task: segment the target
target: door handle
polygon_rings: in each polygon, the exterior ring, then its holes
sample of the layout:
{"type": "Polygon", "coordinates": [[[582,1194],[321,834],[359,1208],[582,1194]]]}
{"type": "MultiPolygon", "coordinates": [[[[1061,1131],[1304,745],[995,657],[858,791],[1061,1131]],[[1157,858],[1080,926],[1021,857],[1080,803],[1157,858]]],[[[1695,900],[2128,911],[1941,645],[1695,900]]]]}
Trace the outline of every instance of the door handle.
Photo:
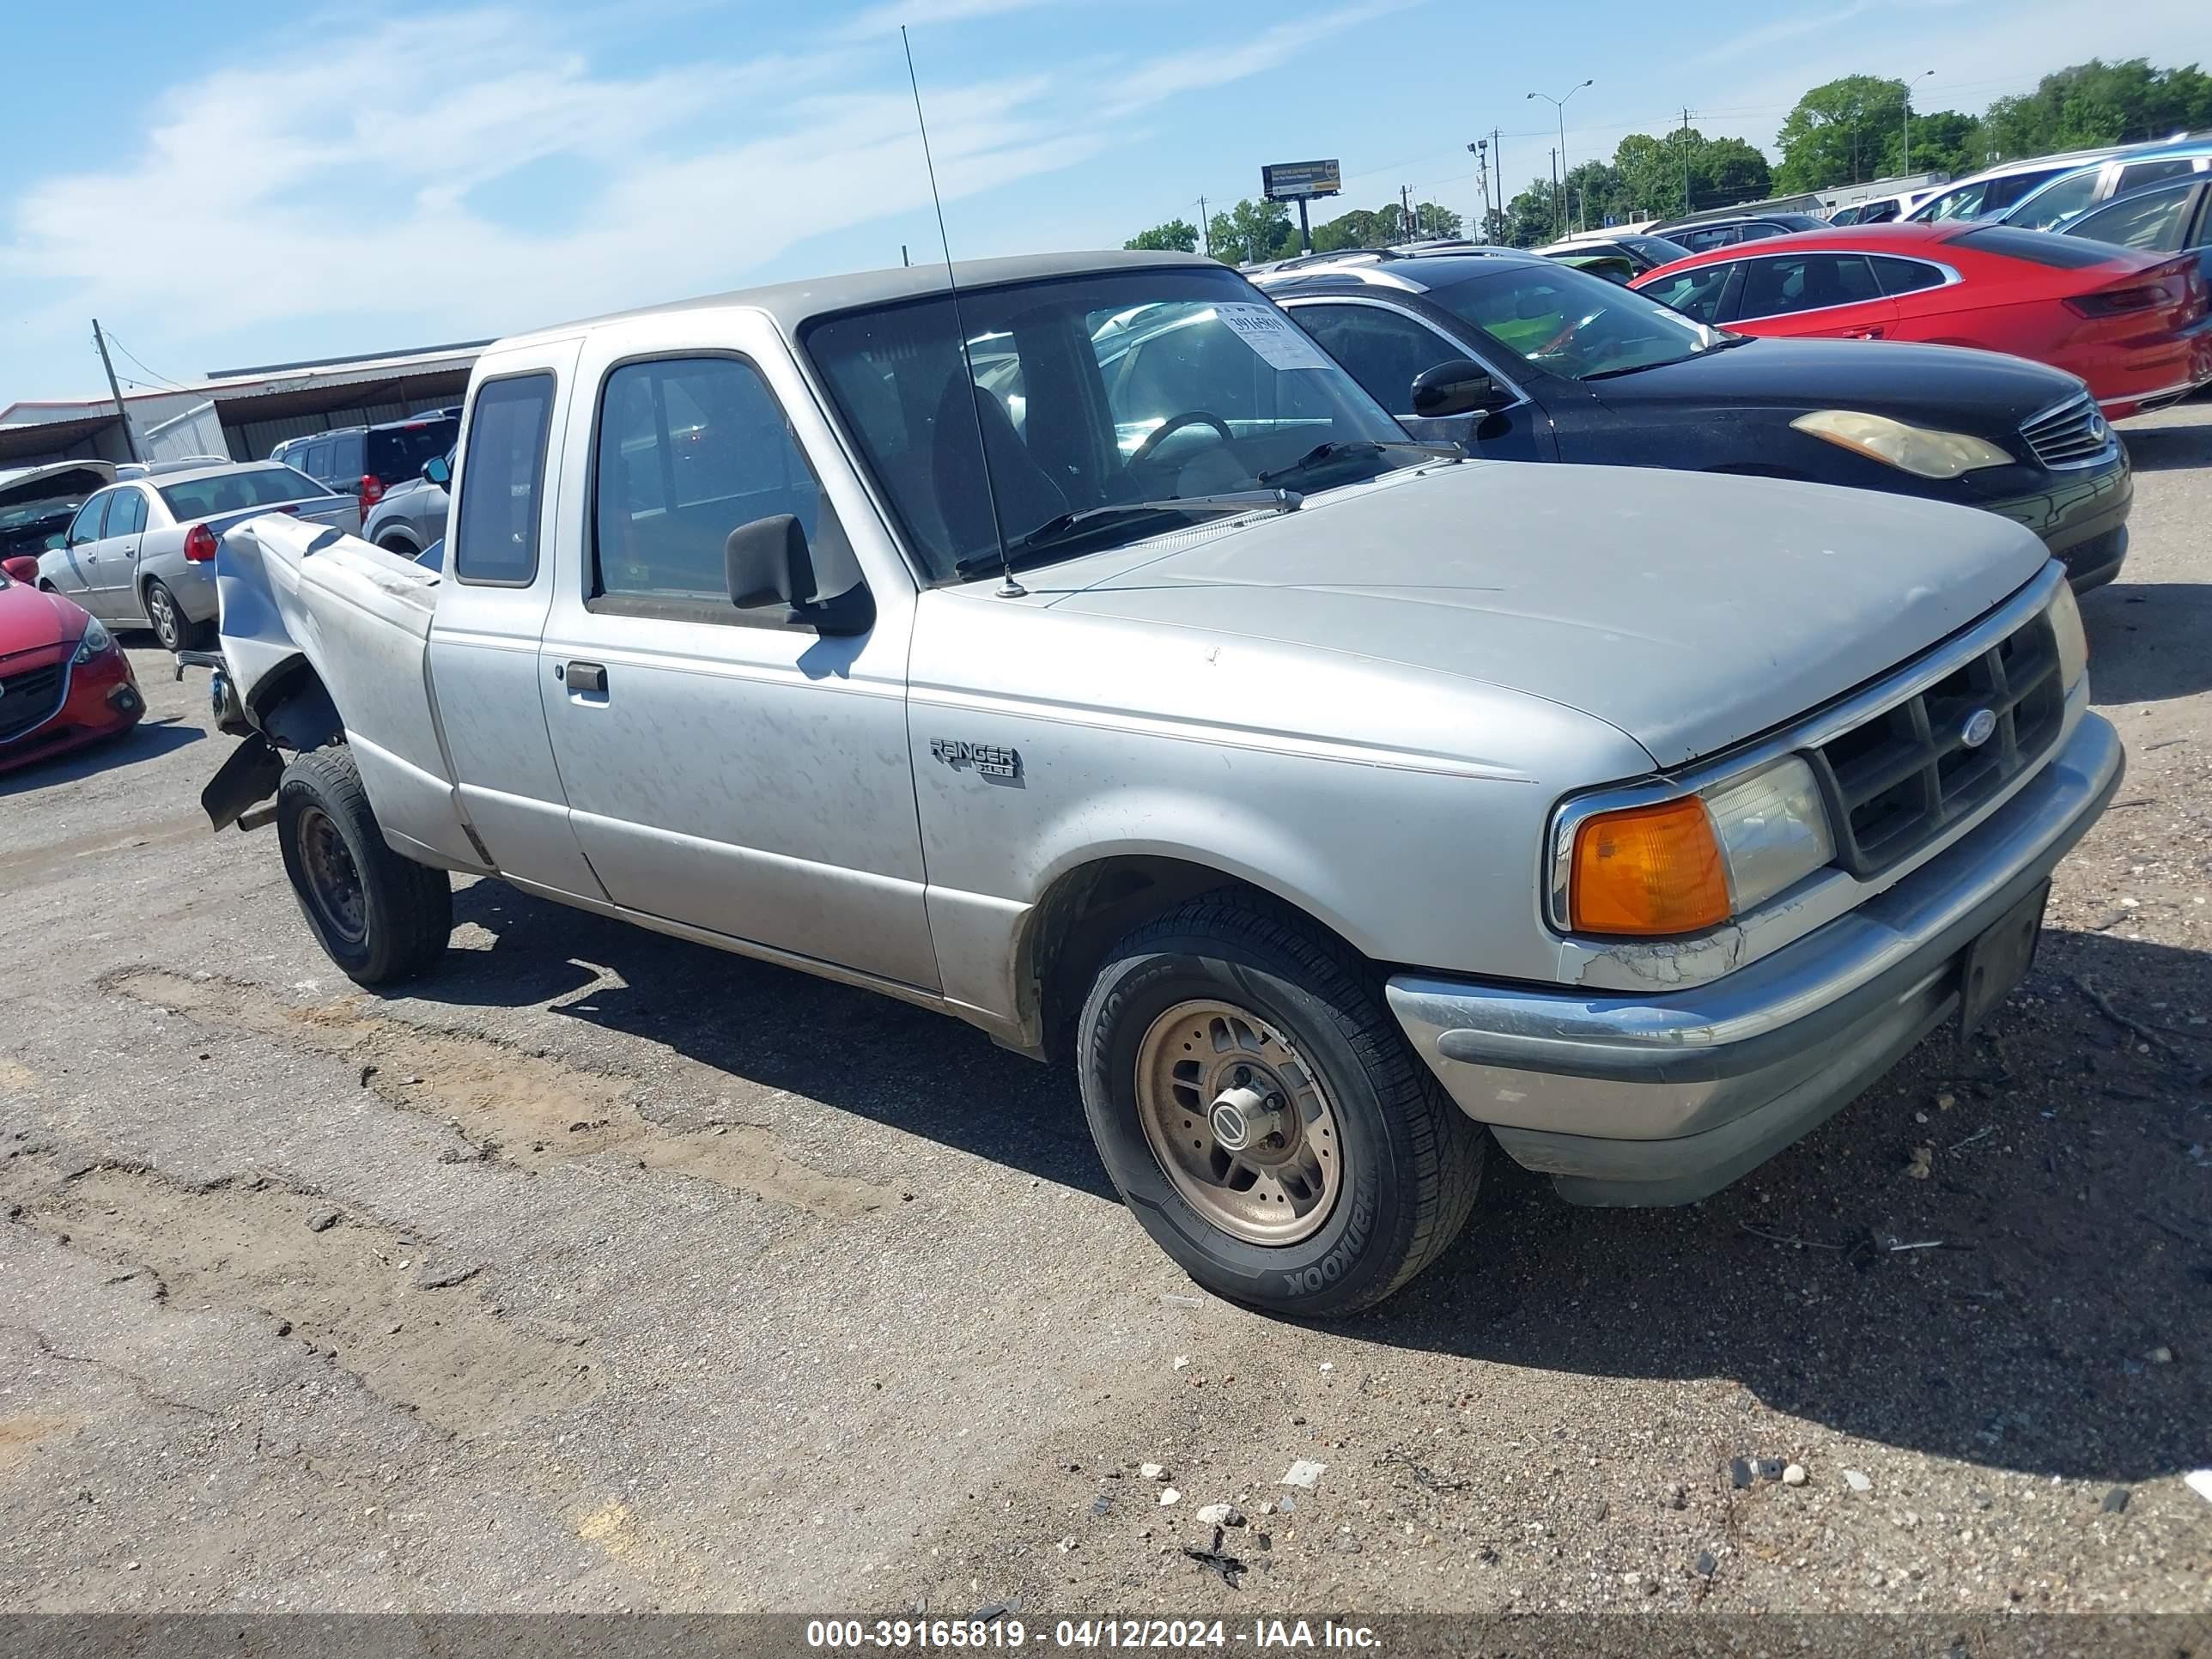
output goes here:
{"type": "Polygon", "coordinates": [[[1877,339],[1882,337],[1884,331],[1881,325],[1873,325],[1863,329],[1850,331],[1847,337],[1863,339],[1877,339]]]}
{"type": "Polygon", "coordinates": [[[605,696],[608,689],[607,671],[602,664],[571,660],[562,666],[561,676],[565,688],[572,693],[584,693],[605,696]]]}

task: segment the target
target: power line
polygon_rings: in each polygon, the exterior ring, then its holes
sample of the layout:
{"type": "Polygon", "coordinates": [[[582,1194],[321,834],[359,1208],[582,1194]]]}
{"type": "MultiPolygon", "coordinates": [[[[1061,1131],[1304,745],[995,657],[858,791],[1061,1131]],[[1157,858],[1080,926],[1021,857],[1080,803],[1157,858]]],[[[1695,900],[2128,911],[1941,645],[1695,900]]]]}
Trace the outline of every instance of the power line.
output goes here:
{"type": "MultiPolygon", "coordinates": [[[[106,337],[110,344],[144,374],[157,386],[164,389],[183,392],[187,389],[164,376],[137,358],[112,330],[107,330],[106,337]]],[[[138,382],[131,382],[134,386],[143,384],[138,382]]]]}

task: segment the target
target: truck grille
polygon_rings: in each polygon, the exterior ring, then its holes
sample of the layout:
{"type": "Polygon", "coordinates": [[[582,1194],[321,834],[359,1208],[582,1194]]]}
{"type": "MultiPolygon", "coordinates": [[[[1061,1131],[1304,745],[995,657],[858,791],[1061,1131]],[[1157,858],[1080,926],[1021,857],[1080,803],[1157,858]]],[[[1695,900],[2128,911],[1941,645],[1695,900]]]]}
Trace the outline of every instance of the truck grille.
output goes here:
{"type": "Polygon", "coordinates": [[[1932,686],[1823,744],[1808,755],[1826,794],[1836,835],[1838,863],[1860,880],[1872,878],[1912,854],[2039,763],[2057,742],[2064,711],[2055,636],[2046,613],[2039,613],[1992,647],[1967,660],[1932,686]],[[1984,710],[1995,723],[1982,742],[1970,746],[1967,737],[1984,710]]]}
{"type": "Polygon", "coordinates": [[[59,661],[0,678],[0,742],[13,738],[44,722],[58,708],[63,692],[64,665],[59,661]]]}
{"type": "Polygon", "coordinates": [[[2022,424],[2021,434],[2039,461],[2049,468],[2081,465],[2104,454],[2112,443],[2110,430],[2091,398],[2086,392],[2076,398],[2022,424]]]}

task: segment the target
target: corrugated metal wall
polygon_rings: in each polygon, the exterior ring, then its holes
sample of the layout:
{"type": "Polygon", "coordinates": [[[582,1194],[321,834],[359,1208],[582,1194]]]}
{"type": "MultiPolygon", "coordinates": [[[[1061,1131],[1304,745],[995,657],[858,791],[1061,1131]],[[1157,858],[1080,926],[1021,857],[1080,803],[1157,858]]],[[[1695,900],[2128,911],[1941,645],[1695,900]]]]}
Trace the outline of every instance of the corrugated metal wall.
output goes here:
{"type": "Polygon", "coordinates": [[[418,402],[366,404],[330,410],[319,413],[258,421],[224,428],[233,459],[240,461],[265,459],[277,442],[347,426],[380,423],[400,419],[426,405],[418,402]]]}

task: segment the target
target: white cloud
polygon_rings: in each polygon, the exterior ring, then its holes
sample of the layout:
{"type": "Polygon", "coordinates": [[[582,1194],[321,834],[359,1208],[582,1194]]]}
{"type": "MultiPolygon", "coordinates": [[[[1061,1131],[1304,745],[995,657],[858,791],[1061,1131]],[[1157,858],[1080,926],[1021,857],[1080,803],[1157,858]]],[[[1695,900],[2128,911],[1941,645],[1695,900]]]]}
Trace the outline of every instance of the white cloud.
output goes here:
{"type": "Polygon", "coordinates": [[[902,26],[911,28],[964,21],[1055,3],[1057,0],[890,0],[859,15],[838,32],[844,38],[862,39],[892,33],[902,26]]]}
{"type": "MultiPolygon", "coordinates": [[[[835,44],[810,57],[693,63],[652,75],[610,74],[523,13],[482,9],[327,38],[295,59],[262,58],[174,87],[157,101],[141,149],[126,165],[31,183],[0,232],[0,283],[53,296],[43,311],[22,304],[35,335],[78,330],[86,313],[120,320],[155,362],[194,341],[309,316],[342,318],[348,331],[502,331],[651,299],[732,287],[799,240],[920,208],[928,201],[908,90],[894,69],[835,44]],[[550,204],[542,198],[556,176],[565,194],[550,204]],[[374,98],[331,91],[375,86],[374,98]]],[[[930,86],[927,94],[939,181],[949,200],[1077,163],[1127,137],[1131,114],[1188,90],[1266,71],[1331,32],[1376,13],[1374,4],[1276,28],[1222,52],[1110,65],[1060,63],[1044,74],[930,86]]],[[[1011,4],[1012,0],[924,0],[915,9],[942,15],[1011,4]]]]}
{"type": "Polygon", "coordinates": [[[1238,44],[1226,46],[1212,44],[1158,58],[1125,76],[1109,94],[1104,112],[1115,115],[1186,92],[1206,90],[1280,67],[1305,49],[1328,37],[1385,15],[1422,3],[1424,0],[1364,0],[1358,3],[1307,19],[1275,25],[1238,44]]]}

